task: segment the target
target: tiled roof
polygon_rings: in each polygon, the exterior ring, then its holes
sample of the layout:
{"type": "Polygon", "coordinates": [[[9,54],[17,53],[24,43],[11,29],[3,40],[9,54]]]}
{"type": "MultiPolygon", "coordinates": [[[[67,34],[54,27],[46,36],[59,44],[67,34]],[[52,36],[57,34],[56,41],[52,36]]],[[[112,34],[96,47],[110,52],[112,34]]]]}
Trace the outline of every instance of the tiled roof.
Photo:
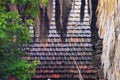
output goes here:
{"type": "MultiPolygon", "coordinates": [[[[85,80],[94,80],[95,78],[95,72],[92,65],[92,51],[91,36],[91,32],[89,24],[89,16],[87,13],[87,6],[86,6],[84,22],[82,23],[80,23],[80,15],[79,11],[81,2],[79,1],[81,0],[76,0],[74,12],[72,10],[70,15],[67,29],[67,33],[66,42],[63,44],[60,39],[60,37],[57,33],[56,31],[54,15],[53,16],[51,23],[48,39],[48,40],[44,45],[40,44],[39,39],[38,37],[35,37],[35,41],[37,42],[31,42],[31,43],[28,48],[30,51],[27,53],[32,56],[27,58],[30,60],[40,59],[41,64],[37,66],[37,74],[33,77],[37,79],[46,78],[78,78],[78,71],[74,62],[73,57],[76,61],[78,66],[79,66],[82,75],[85,80]]],[[[30,29],[33,30],[32,26],[30,29]]]]}

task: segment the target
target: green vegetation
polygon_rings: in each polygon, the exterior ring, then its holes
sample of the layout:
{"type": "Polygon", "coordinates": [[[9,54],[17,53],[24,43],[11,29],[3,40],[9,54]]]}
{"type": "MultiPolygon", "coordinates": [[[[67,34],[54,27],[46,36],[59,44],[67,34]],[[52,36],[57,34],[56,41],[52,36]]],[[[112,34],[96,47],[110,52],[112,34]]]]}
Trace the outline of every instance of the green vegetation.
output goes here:
{"type": "Polygon", "coordinates": [[[48,4],[47,3],[47,0],[5,0],[0,2],[0,77],[2,80],[6,80],[9,76],[15,76],[20,80],[25,80],[30,79],[30,78],[35,72],[36,65],[37,66],[40,62],[38,60],[32,61],[34,62],[30,62],[26,60],[25,60],[23,56],[26,56],[25,52],[21,50],[21,49],[24,44],[28,44],[30,40],[30,32],[28,28],[29,25],[34,25],[34,23],[33,19],[39,12],[40,11],[39,8],[40,3],[44,5],[48,4]],[[15,10],[15,6],[16,4],[17,8],[15,10]],[[25,11],[22,11],[23,9],[25,11]],[[23,19],[26,18],[25,20],[23,19]],[[10,3],[11,5],[9,5],[10,3]],[[10,6],[14,6],[12,7],[10,6]],[[13,10],[11,9],[13,8],[13,10]],[[20,10],[21,8],[22,10],[20,10]]]}

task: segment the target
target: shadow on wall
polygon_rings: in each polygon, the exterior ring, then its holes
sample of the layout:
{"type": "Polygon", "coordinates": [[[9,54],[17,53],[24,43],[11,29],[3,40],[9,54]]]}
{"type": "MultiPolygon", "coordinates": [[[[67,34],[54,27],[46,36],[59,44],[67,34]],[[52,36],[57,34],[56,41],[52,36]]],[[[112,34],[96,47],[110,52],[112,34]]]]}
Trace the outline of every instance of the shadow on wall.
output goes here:
{"type": "Polygon", "coordinates": [[[96,25],[97,20],[97,16],[96,12],[98,4],[98,0],[92,0],[92,14],[91,27],[91,35],[93,47],[92,46],[93,50],[93,64],[96,71],[96,80],[103,79],[104,77],[103,73],[103,69],[101,67],[101,61],[102,47],[103,47],[102,44],[103,40],[101,39],[100,38],[98,34],[98,29],[96,25]]]}

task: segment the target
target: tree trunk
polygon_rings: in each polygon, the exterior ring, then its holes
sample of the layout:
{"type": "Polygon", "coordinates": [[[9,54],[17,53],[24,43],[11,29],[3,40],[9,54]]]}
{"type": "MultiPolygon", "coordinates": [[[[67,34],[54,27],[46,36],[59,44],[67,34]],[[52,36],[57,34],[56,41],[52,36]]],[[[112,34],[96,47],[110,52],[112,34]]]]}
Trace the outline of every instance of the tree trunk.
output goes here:
{"type": "Polygon", "coordinates": [[[102,39],[103,37],[103,50],[101,60],[102,60],[102,64],[104,71],[104,77],[107,77],[108,80],[119,80],[120,78],[120,19],[119,21],[120,15],[120,0],[99,0],[98,13],[98,19],[97,23],[99,30],[99,35],[102,39]]]}

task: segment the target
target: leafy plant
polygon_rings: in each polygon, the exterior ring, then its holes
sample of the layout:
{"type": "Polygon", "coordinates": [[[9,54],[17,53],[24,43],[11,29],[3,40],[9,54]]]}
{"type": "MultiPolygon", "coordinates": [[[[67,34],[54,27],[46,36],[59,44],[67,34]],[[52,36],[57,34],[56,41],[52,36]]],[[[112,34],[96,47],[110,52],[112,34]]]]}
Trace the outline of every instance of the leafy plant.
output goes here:
{"type": "MultiPolygon", "coordinates": [[[[7,7],[8,1],[9,0],[5,0],[0,2],[0,33],[0,78],[2,78],[2,80],[6,80],[9,76],[13,75],[17,77],[20,80],[25,80],[31,77],[35,72],[36,66],[40,63],[39,60],[36,60],[32,62],[26,61],[28,60],[23,59],[24,56],[26,56],[25,52],[21,50],[22,46],[25,44],[27,45],[30,41],[30,34],[31,34],[28,28],[28,26],[34,23],[32,19],[33,18],[26,19],[24,23],[23,20],[20,14],[16,11],[9,11],[7,7]]],[[[17,4],[18,4],[18,2],[22,1],[21,6],[23,3],[23,5],[27,3],[29,1],[33,1],[31,0],[11,0],[12,3],[17,4]]]]}

